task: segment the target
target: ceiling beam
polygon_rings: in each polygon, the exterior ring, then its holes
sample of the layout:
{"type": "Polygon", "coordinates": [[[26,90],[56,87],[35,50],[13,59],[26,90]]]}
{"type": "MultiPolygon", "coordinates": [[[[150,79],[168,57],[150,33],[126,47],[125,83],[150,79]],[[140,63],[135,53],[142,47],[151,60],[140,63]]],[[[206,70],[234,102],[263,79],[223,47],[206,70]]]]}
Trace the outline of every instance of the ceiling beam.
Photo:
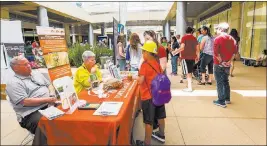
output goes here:
{"type": "MultiPolygon", "coordinates": [[[[12,11],[12,13],[16,14],[21,15],[32,18],[36,18],[38,21],[38,17],[35,15],[30,14],[28,13],[17,11],[12,11]]],[[[57,23],[64,24],[64,22],[56,21],[58,20],[48,19],[49,21],[57,23]]]]}
{"type": "Polygon", "coordinates": [[[21,11],[32,10],[36,10],[36,6],[33,6],[22,4],[18,5],[7,5],[1,6],[1,10],[2,8],[6,8],[10,11],[21,11]]]}
{"type": "Polygon", "coordinates": [[[169,11],[168,15],[166,16],[165,20],[172,20],[176,15],[177,6],[177,2],[174,2],[170,10],[169,11]]]}
{"type": "MultiPolygon", "coordinates": [[[[45,8],[47,9],[47,11],[60,15],[60,16],[69,18],[75,20],[85,23],[89,23],[85,21],[80,19],[66,14],[49,8],[45,8]]],[[[37,6],[41,6],[36,3],[27,1],[25,1],[22,3],[29,5],[39,7],[37,6]]],[[[41,7],[46,7],[44,6],[43,6],[41,7]]]]}

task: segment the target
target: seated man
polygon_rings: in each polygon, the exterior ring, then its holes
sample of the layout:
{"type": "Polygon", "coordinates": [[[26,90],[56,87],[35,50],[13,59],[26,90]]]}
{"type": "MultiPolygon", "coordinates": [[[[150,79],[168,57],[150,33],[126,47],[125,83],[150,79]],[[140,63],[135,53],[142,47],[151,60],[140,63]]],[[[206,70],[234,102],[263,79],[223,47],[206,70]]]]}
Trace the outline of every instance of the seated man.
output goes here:
{"type": "Polygon", "coordinates": [[[91,87],[91,75],[96,75],[98,81],[101,81],[102,79],[102,75],[100,71],[96,65],[95,55],[93,52],[89,51],[85,51],[82,55],[83,62],[82,66],[80,66],[76,72],[75,76],[74,77],[74,84],[75,90],[77,94],[83,90],[84,89],[91,87]]]}
{"type": "Polygon", "coordinates": [[[39,73],[32,73],[31,67],[28,60],[22,56],[18,56],[13,58],[10,63],[11,67],[15,74],[14,76],[10,78],[7,84],[6,91],[14,110],[16,113],[18,121],[21,127],[25,128],[33,134],[35,134],[33,145],[42,145],[46,144],[46,137],[41,131],[38,127],[38,123],[42,115],[38,111],[39,109],[43,109],[47,108],[48,104],[53,104],[56,100],[55,95],[55,91],[53,87],[45,77],[39,73]]]}
{"type": "Polygon", "coordinates": [[[257,67],[261,65],[262,66],[266,66],[267,52],[266,48],[265,50],[262,51],[262,52],[256,60],[256,65],[255,63],[254,67],[257,67]]]}

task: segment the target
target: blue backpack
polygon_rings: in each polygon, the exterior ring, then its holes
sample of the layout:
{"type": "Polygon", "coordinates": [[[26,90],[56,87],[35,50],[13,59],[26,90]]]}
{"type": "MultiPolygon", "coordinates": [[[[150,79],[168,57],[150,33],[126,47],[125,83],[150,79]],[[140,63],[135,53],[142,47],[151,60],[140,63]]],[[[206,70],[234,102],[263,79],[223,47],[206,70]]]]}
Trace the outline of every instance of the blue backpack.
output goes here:
{"type": "MultiPolygon", "coordinates": [[[[159,106],[163,105],[167,103],[171,100],[172,96],[171,97],[171,92],[170,87],[171,89],[171,83],[167,75],[163,73],[162,72],[161,68],[160,69],[161,72],[157,72],[149,63],[147,63],[149,66],[153,68],[153,69],[157,74],[154,78],[151,83],[151,89],[150,93],[152,96],[152,101],[154,105],[159,106]]],[[[148,85],[146,81],[147,87],[148,85]]]]}

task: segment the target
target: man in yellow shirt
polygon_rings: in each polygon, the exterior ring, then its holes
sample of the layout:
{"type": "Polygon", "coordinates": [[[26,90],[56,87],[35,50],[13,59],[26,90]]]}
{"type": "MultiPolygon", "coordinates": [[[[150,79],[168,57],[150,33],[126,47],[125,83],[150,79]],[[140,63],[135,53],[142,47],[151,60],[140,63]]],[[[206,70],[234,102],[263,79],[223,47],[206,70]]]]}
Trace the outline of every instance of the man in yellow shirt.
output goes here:
{"type": "Polygon", "coordinates": [[[74,84],[75,90],[77,94],[83,90],[84,89],[91,87],[91,80],[90,75],[91,75],[95,74],[97,78],[98,81],[101,81],[102,79],[102,75],[96,64],[95,55],[93,52],[89,51],[85,51],[82,55],[83,62],[85,62],[81,65],[76,72],[75,76],[74,77],[74,84]]]}

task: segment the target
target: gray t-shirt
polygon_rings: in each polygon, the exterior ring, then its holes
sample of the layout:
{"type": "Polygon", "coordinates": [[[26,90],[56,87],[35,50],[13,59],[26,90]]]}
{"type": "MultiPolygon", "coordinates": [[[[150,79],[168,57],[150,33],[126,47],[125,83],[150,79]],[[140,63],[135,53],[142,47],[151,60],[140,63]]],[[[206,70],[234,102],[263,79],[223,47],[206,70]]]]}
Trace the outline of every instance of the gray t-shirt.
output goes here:
{"type": "Polygon", "coordinates": [[[6,91],[14,110],[16,113],[18,122],[21,122],[21,119],[30,114],[38,110],[47,105],[48,104],[45,104],[38,106],[27,107],[22,105],[20,102],[26,98],[36,98],[49,97],[49,91],[48,87],[51,83],[41,74],[36,72],[27,77],[16,74],[7,82],[6,91]]]}

